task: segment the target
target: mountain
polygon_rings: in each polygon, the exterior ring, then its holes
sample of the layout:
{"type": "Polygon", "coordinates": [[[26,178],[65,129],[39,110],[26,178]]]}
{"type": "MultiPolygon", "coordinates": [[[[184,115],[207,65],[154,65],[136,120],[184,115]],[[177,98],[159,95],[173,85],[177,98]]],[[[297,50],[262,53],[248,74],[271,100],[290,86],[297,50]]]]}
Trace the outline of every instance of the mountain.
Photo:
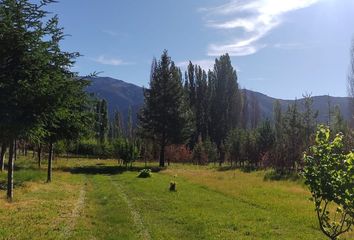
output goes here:
{"type": "MultiPolygon", "coordinates": [[[[325,124],[328,120],[329,104],[333,112],[334,107],[339,106],[344,119],[348,120],[350,119],[349,104],[349,97],[334,97],[326,95],[320,96],[313,96],[313,110],[319,112],[318,121],[325,124]]],[[[273,111],[273,103],[277,100],[279,100],[283,111],[286,111],[289,104],[294,104],[295,100],[286,100],[273,98],[261,93],[248,90],[246,90],[249,102],[253,95],[258,102],[261,112],[261,117],[266,118],[272,119],[273,111]]],[[[300,111],[304,110],[304,99],[302,98],[296,100],[300,111]]]]}
{"type": "MultiPolygon", "coordinates": [[[[136,113],[138,112],[144,101],[143,92],[143,88],[123,81],[108,77],[95,77],[90,79],[93,83],[88,87],[87,91],[94,94],[99,98],[107,100],[110,116],[113,116],[115,110],[119,110],[123,114],[126,120],[129,106],[132,106],[134,120],[136,120],[136,113]]],[[[350,117],[348,101],[350,100],[346,97],[313,96],[313,109],[319,111],[319,116],[318,118],[319,122],[327,122],[328,116],[328,101],[333,109],[337,105],[339,106],[344,118],[348,120],[350,117]]],[[[267,118],[272,119],[273,111],[273,104],[276,99],[255,91],[245,90],[247,93],[249,102],[253,96],[258,100],[262,118],[267,118]]],[[[294,103],[294,100],[289,100],[277,99],[280,101],[283,111],[286,111],[288,105],[294,103]]],[[[303,108],[304,99],[298,99],[297,102],[300,109],[303,108]]]]}
{"type": "Polygon", "coordinates": [[[116,79],[108,77],[93,77],[88,79],[91,80],[91,85],[87,89],[88,93],[92,93],[98,98],[106,100],[108,105],[108,109],[110,117],[113,117],[115,111],[118,110],[123,114],[124,119],[127,119],[128,111],[129,107],[131,107],[134,118],[134,122],[136,119],[136,115],[142,105],[144,101],[143,92],[143,88],[140,87],[133,84],[127,83],[121,80],[116,79]]]}

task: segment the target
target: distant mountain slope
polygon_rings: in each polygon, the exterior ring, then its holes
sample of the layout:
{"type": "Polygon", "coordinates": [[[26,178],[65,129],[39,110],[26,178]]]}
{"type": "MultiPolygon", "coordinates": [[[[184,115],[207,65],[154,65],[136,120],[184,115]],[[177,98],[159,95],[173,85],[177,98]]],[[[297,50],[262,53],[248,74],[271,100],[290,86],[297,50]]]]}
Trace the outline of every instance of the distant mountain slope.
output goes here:
{"type": "MultiPolygon", "coordinates": [[[[332,109],[338,105],[340,108],[344,118],[347,120],[350,118],[349,107],[349,99],[346,97],[334,97],[325,95],[323,96],[313,96],[313,108],[315,111],[319,111],[318,121],[323,123],[327,122],[328,118],[328,101],[332,109]]],[[[277,99],[258,92],[250,91],[251,90],[246,90],[249,102],[252,94],[258,100],[261,112],[261,117],[272,119],[273,111],[273,104],[277,99]]],[[[286,100],[278,99],[280,101],[283,111],[286,111],[289,104],[293,104],[296,100],[286,100]]],[[[297,100],[298,105],[300,110],[303,110],[304,106],[304,99],[302,98],[297,100]]]]}
{"type": "Polygon", "coordinates": [[[127,115],[129,106],[132,107],[134,119],[138,110],[142,105],[144,101],[143,92],[143,88],[140,87],[133,84],[127,83],[123,81],[108,77],[95,77],[90,79],[92,82],[90,86],[87,89],[88,92],[93,93],[99,98],[107,100],[108,106],[108,110],[111,117],[112,117],[115,111],[118,110],[123,114],[124,118],[127,118],[127,115]]]}
{"type": "MultiPolygon", "coordinates": [[[[111,117],[115,110],[119,110],[124,116],[126,119],[129,106],[132,106],[134,119],[139,109],[142,105],[144,101],[143,92],[143,88],[130,83],[127,83],[123,81],[108,77],[97,77],[91,78],[92,84],[87,88],[88,92],[93,93],[100,98],[106,99],[108,103],[108,107],[111,117]]],[[[319,122],[326,122],[328,118],[328,99],[332,107],[338,105],[341,109],[343,115],[345,119],[349,119],[350,114],[349,113],[348,98],[344,97],[335,97],[321,96],[315,96],[313,105],[314,109],[319,111],[319,116],[318,118],[319,122]]],[[[261,93],[248,90],[246,90],[249,101],[252,94],[258,100],[262,117],[272,119],[273,111],[273,104],[276,99],[261,93]]],[[[294,103],[294,100],[285,100],[279,99],[282,106],[283,111],[286,111],[288,105],[294,103]]],[[[298,99],[298,105],[300,109],[303,108],[304,99],[298,99]]]]}

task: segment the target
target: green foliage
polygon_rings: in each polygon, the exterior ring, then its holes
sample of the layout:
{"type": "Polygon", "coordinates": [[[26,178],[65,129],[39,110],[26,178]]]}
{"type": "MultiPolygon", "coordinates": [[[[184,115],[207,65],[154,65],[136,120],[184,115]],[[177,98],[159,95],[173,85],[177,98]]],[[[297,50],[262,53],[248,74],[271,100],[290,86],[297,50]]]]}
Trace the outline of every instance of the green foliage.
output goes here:
{"type": "Polygon", "coordinates": [[[241,145],[244,141],[244,131],[240,129],[235,129],[231,131],[230,132],[227,137],[225,147],[226,145],[226,150],[229,156],[231,163],[237,163],[241,161],[241,145]]]}
{"type": "Polygon", "coordinates": [[[151,169],[143,169],[139,172],[138,177],[139,178],[148,178],[152,177],[151,169]]]}
{"type": "Polygon", "coordinates": [[[237,79],[237,74],[231,63],[231,60],[228,54],[226,54],[215,60],[214,71],[209,74],[210,102],[210,116],[209,133],[212,140],[217,144],[219,148],[221,144],[225,139],[230,130],[235,128],[239,125],[239,121],[241,106],[241,95],[239,91],[237,79]]]}
{"type": "Polygon", "coordinates": [[[90,156],[98,157],[103,158],[108,158],[113,157],[113,147],[112,145],[107,143],[103,144],[98,143],[95,139],[81,139],[76,145],[75,149],[72,150],[72,152],[79,155],[90,156]]]}
{"type": "Polygon", "coordinates": [[[126,139],[119,139],[115,141],[113,145],[114,149],[114,154],[115,156],[123,161],[123,164],[127,165],[129,162],[130,164],[139,158],[139,150],[135,143],[133,143],[126,139]]]}
{"type": "Polygon", "coordinates": [[[213,142],[208,138],[203,142],[203,144],[204,150],[207,156],[208,160],[208,162],[216,162],[218,158],[218,152],[216,144],[213,142]]]}
{"type": "Polygon", "coordinates": [[[321,126],[317,130],[315,145],[311,147],[309,152],[305,154],[304,159],[305,163],[304,176],[312,194],[317,214],[321,229],[325,235],[331,239],[336,239],[342,234],[350,230],[354,222],[354,153],[345,154],[343,151],[343,136],[339,133],[331,142],[329,128],[321,126]],[[335,206],[336,210],[334,216],[331,208],[331,204],[335,206]]]}
{"type": "Polygon", "coordinates": [[[271,149],[272,148],[275,141],[275,135],[273,129],[269,120],[267,120],[269,119],[265,120],[257,130],[257,143],[259,150],[261,153],[265,153],[271,149]]]}
{"type": "Polygon", "coordinates": [[[191,116],[191,112],[186,100],[185,92],[182,85],[181,72],[175,65],[168,55],[167,50],[165,50],[162,55],[160,61],[153,60],[150,83],[150,89],[145,89],[144,92],[145,100],[144,105],[139,115],[140,134],[144,137],[156,140],[160,147],[160,165],[164,166],[165,162],[164,153],[165,147],[169,144],[178,144],[185,143],[190,137],[192,133],[191,116]]]}
{"type": "Polygon", "coordinates": [[[193,160],[194,164],[203,165],[208,163],[208,156],[206,152],[203,144],[200,138],[198,142],[194,147],[193,152],[193,160]]]}

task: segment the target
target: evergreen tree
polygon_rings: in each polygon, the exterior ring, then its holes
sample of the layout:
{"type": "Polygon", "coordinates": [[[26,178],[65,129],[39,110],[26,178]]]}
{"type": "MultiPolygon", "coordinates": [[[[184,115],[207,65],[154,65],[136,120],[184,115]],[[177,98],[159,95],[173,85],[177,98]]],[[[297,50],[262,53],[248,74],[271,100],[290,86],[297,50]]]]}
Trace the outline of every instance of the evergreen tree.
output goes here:
{"type": "Polygon", "coordinates": [[[244,129],[247,129],[249,120],[249,112],[248,99],[246,89],[243,89],[241,93],[242,104],[241,107],[241,122],[240,127],[244,129]]]}
{"type": "MultiPolygon", "coordinates": [[[[56,27],[57,17],[50,18],[44,8],[50,3],[55,1],[48,0],[43,1],[39,4],[33,3],[28,0],[2,0],[0,6],[0,17],[1,21],[0,28],[0,97],[0,134],[6,137],[9,146],[8,181],[7,197],[11,200],[13,197],[13,181],[15,140],[26,136],[28,132],[35,128],[39,129],[41,125],[40,121],[51,108],[53,103],[51,99],[56,99],[56,93],[52,91],[54,85],[58,85],[52,77],[51,69],[55,60],[54,56],[57,51],[55,44],[53,44],[58,36],[59,29],[56,27]]],[[[45,130],[41,128],[42,135],[45,130]]]]}
{"type": "Polygon", "coordinates": [[[345,134],[347,131],[347,126],[346,122],[343,117],[339,106],[337,104],[334,109],[333,120],[332,128],[335,135],[336,134],[341,133],[345,134]]]}
{"type": "Polygon", "coordinates": [[[195,72],[195,68],[191,61],[189,63],[187,71],[188,80],[189,92],[189,99],[190,107],[193,112],[195,112],[196,104],[196,89],[195,72]]]}
{"type": "Polygon", "coordinates": [[[163,53],[159,62],[154,59],[152,65],[152,70],[150,82],[150,89],[145,89],[144,94],[145,98],[144,105],[138,117],[140,126],[143,136],[151,138],[158,142],[160,149],[160,166],[165,166],[165,147],[169,144],[177,144],[184,143],[191,135],[192,127],[190,124],[191,112],[186,100],[182,82],[181,74],[179,70],[175,65],[168,55],[167,50],[166,49],[163,53]]]}
{"type": "Polygon", "coordinates": [[[275,136],[274,131],[272,127],[271,122],[267,119],[258,127],[257,131],[257,135],[256,138],[257,148],[259,152],[258,158],[260,161],[262,157],[266,154],[271,151],[275,142],[275,136]]]}
{"type": "Polygon", "coordinates": [[[226,54],[217,59],[216,58],[213,74],[209,73],[209,91],[211,96],[210,123],[210,135],[213,141],[220,147],[227,134],[230,130],[235,128],[239,125],[239,121],[241,105],[241,99],[238,87],[236,70],[232,67],[230,58],[228,54],[226,54]]]}
{"type": "Polygon", "coordinates": [[[314,134],[317,123],[318,111],[314,111],[313,108],[313,98],[308,94],[304,95],[303,94],[304,100],[304,105],[303,120],[305,139],[305,145],[308,146],[309,146],[310,142],[310,137],[314,134]]]}
{"type": "Polygon", "coordinates": [[[202,70],[200,66],[195,66],[196,86],[196,101],[195,105],[196,107],[195,114],[196,130],[196,134],[197,136],[201,136],[202,140],[202,141],[206,140],[208,133],[208,113],[209,115],[208,108],[209,103],[208,100],[208,95],[207,76],[206,71],[202,70]]]}
{"type": "Polygon", "coordinates": [[[303,127],[301,119],[301,115],[298,110],[297,101],[293,104],[288,106],[288,109],[284,117],[283,126],[283,130],[284,138],[283,140],[286,145],[286,149],[283,150],[286,155],[285,160],[286,160],[285,167],[289,169],[301,164],[302,155],[303,151],[303,127]]]}
{"type": "Polygon", "coordinates": [[[129,106],[128,113],[127,131],[127,138],[130,140],[134,139],[133,138],[133,123],[132,114],[132,110],[131,106],[129,106]]]}
{"type": "Polygon", "coordinates": [[[99,127],[99,141],[102,146],[105,142],[107,136],[108,128],[108,113],[107,104],[106,100],[102,99],[100,103],[99,114],[100,112],[99,127]]]}
{"type": "Polygon", "coordinates": [[[251,128],[253,129],[257,128],[258,125],[260,121],[260,111],[259,102],[257,98],[253,92],[251,95],[251,105],[250,116],[251,128]]]}
{"type": "Polygon", "coordinates": [[[281,141],[282,137],[282,125],[283,123],[282,108],[279,100],[274,101],[273,112],[274,125],[276,141],[279,142],[281,141]]]}
{"type": "Polygon", "coordinates": [[[115,112],[113,122],[113,135],[114,139],[118,139],[122,137],[123,135],[123,128],[124,128],[120,112],[118,110],[116,111],[115,112]]]}

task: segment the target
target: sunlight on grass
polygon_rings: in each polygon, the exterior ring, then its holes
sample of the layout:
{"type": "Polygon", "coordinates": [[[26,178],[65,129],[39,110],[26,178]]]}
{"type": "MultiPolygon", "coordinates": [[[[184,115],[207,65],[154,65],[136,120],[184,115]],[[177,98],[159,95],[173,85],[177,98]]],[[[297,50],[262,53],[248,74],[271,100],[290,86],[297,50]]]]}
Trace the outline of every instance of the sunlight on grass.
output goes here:
{"type": "MultiPolygon", "coordinates": [[[[141,231],[145,231],[153,239],[301,239],[324,239],[318,227],[312,204],[308,199],[309,193],[301,182],[285,181],[264,181],[265,171],[247,173],[236,170],[227,170],[212,166],[176,165],[157,173],[156,163],[149,166],[155,170],[151,178],[142,179],[137,177],[140,169],[145,168],[145,164],[137,163],[132,171],[119,167],[116,160],[78,159],[57,159],[54,164],[53,183],[45,184],[46,174],[45,163],[41,170],[36,169],[35,161],[20,158],[17,162],[18,169],[15,173],[16,185],[14,203],[8,203],[5,198],[5,191],[1,189],[0,212],[0,239],[27,239],[29,235],[33,239],[141,239],[141,231]],[[177,182],[177,192],[169,192],[169,184],[172,180],[177,182]],[[137,218],[141,225],[137,226],[137,218]]],[[[0,181],[4,182],[6,175],[1,172],[0,181]]],[[[353,235],[347,235],[347,239],[353,239],[353,235]]]]}

